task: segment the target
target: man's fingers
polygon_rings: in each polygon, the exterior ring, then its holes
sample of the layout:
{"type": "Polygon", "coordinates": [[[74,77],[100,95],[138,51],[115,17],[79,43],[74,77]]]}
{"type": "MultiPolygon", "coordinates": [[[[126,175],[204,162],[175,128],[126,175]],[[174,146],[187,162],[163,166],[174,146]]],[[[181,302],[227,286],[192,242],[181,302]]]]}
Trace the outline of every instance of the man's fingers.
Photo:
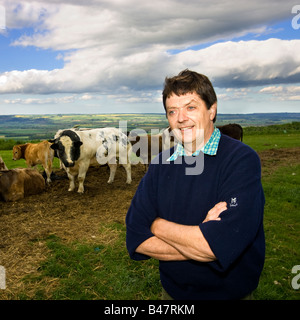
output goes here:
{"type": "Polygon", "coordinates": [[[222,219],[218,217],[223,211],[227,210],[227,203],[225,202],[219,202],[210,210],[209,211],[204,221],[202,222],[205,222],[213,220],[219,221],[222,219]]]}
{"type": "Polygon", "coordinates": [[[227,203],[225,202],[221,202],[217,203],[214,207],[215,208],[219,208],[217,209],[221,208],[219,209],[223,208],[227,208],[227,203]]]}

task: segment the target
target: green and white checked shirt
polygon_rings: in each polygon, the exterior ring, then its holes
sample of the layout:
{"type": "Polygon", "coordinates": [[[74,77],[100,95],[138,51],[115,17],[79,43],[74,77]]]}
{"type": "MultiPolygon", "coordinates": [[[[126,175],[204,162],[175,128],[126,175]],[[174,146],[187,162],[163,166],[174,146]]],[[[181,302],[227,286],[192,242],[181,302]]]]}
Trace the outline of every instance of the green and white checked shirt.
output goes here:
{"type": "MultiPolygon", "coordinates": [[[[191,155],[194,156],[198,156],[201,151],[205,154],[210,155],[216,155],[221,135],[219,128],[215,128],[208,142],[200,149],[196,151],[191,155]]],[[[167,161],[175,161],[178,157],[179,156],[186,156],[186,154],[184,148],[181,143],[178,143],[175,151],[167,161]]]]}

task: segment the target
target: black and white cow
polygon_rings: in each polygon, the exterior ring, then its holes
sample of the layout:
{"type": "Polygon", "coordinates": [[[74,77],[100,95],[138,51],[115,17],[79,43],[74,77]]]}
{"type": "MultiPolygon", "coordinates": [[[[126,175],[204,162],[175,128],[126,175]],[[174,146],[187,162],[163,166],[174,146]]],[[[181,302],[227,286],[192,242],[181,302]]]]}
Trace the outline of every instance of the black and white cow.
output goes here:
{"type": "Polygon", "coordinates": [[[49,140],[52,144],[51,148],[57,151],[58,156],[64,167],[70,180],[69,191],[73,191],[75,188],[75,177],[78,176],[79,185],[78,190],[79,194],[84,192],[84,182],[87,171],[91,164],[99,164],[101,165],[108,164],[110,171],[108,183],[113,183],[117,167],[117,158],[119,159],[119,163],[123,165],[127,174],[126,184],[131,184],[131,164],[129,159],[131,152],[131,145],[126,136],[121,130],[114,128],[102,128],[100,129],[91,129],[87,130],[73,129],[69,129],[59,130],[56,134],[53,140],[49,140]]]}

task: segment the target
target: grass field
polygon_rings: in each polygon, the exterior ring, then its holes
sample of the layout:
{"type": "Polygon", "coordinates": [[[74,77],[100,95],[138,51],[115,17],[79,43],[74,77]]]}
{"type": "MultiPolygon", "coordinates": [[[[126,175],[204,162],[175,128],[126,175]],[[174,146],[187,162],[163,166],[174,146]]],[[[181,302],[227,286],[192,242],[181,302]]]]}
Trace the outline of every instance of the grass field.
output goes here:
{"type": "MultiPolygon", "coordinates": [[[[125,244],[126,227],[118,223],[108,222],[99,226],[99,233],[107,237],[109,241],[94,242],[76,241],[68,244],[54,234],[46,239],[47,257],[40,265],[38,274],[28,275],[22,280],[30,290],[30,294],[25,290],[10,298],[15,299],[105,299],[109,300],[160,299],[161,289],[159,281],[158,262],[152,259],[140,262],[136,262],[129,259],[125,244]],[[51,283],[49,288],[49,278],[51,283]]],[[[254,298],[258,300],[300,300],[300,290],[295,290],[291,284],[293,277],[292,268],[296,265],[300,265],[300,167],[300,158],[298,162],[281,162],[275,163],[267,170],[263,170],[262,181],[266,199],[264,223],[266,239],[266,256],[264,269],[257,289],[254,294],[254,298]]],[[[257,135],[245,136],[244,142],[259,152],[271,149],[300,148],[300,133],[274,135],[257,135]]],[[[11,159],[11,150],[5,150],[0,153],[9,168],[24,166],[23,159],[14,163],[11,159]]],[[[54,165],[58,167],[58,161],[54,165]]]]}
{"type": "Polygon", "coordinates": [[[300,193],[299,189],[300,181],[300,164],[293,166],[288,166],[280,167],[270,176],[263,178],[263,185],[266,198],[264,221],[266,240],[266,256],[265,265],[258,289],[255,293],[256,299],[300,299],[300,292],[291,288],[291,279],[295,276],[291,272],[292,266],[300,264],[300,218],[299,214],[300,210],[300,193]]]}
{"type": "Polygon", "coordinates": [[[283,148],[300,147],[300,133],[293,133],[289,134],[271,134],[253,135],[245,136],[243,140],[243,142],[250,146],[256,151],[260,151],[274,148],[276,149],[283,148]]]}

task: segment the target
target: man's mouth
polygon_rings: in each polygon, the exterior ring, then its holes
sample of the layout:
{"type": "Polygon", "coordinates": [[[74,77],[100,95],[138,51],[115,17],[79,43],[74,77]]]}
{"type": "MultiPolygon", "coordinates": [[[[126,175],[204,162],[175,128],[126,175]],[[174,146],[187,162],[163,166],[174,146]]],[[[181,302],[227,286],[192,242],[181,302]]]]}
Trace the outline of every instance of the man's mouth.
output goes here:
{"type": "Polygon", "coordinates": [[[178,129],[182,132],[193,129],[194,126],[191,126],[187,127],[180,128],[178,129]]]}

